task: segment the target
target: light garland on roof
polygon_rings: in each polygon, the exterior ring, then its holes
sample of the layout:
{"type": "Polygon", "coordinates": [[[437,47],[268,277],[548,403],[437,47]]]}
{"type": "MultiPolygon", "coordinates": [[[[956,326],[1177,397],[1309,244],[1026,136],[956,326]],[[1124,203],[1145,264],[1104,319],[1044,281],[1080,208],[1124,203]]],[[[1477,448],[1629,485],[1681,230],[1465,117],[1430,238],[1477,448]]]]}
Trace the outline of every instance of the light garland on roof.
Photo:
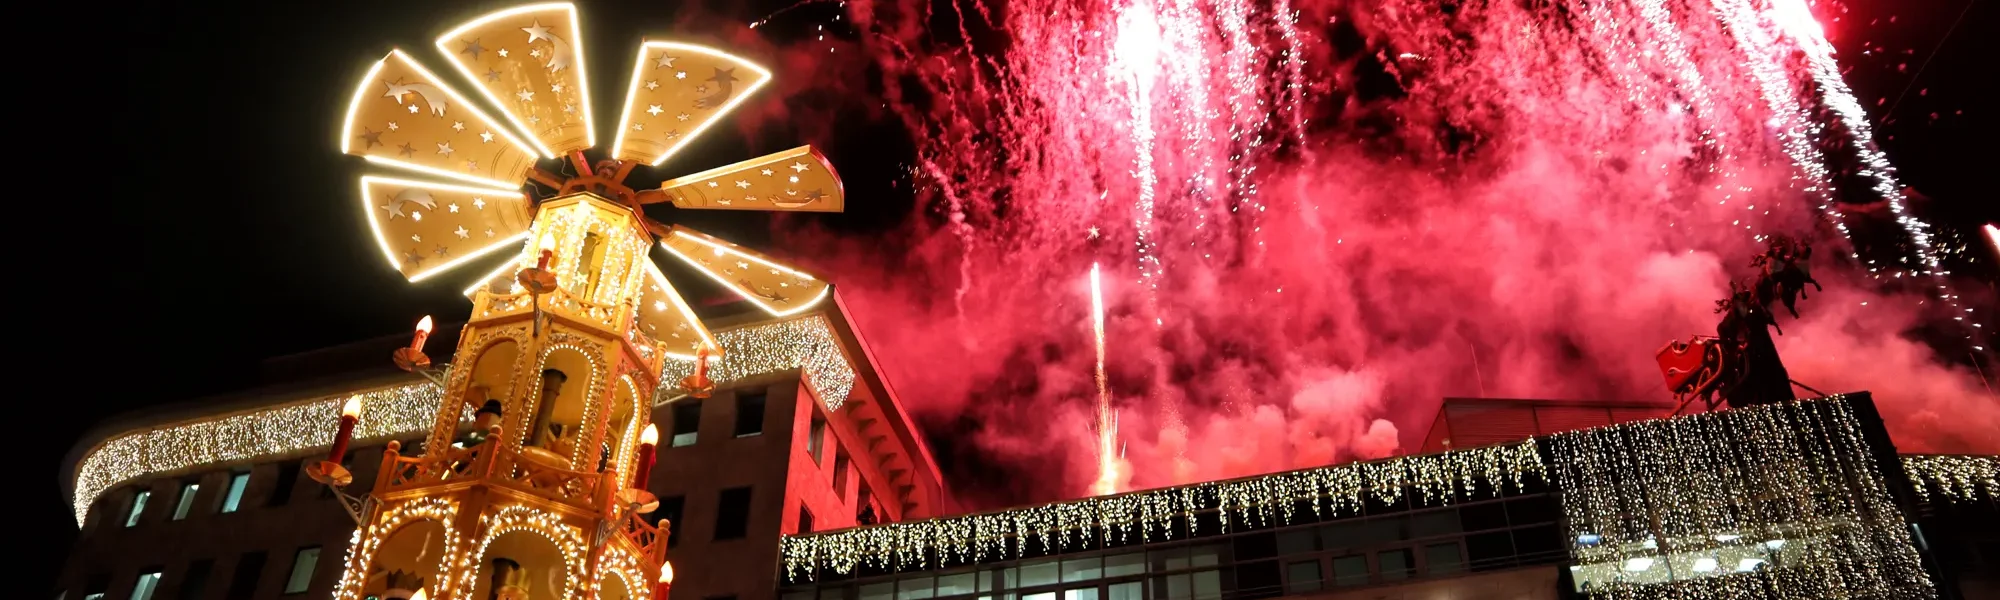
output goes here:
{"type": "MultiPolygon", "coordinates": [[[[332,443],[339,421],[340,406],[350,394],[341,394],[244,414],[126,433],[107,440],[86,454],[79,464],[72,497],[73,508],[79,527],[84,523],[90,507],[103,492],[119,484],[150,475],[218,463],[246,461],[322,448],[332,443]]],[[[440,395],[435,385],[423,382],[361,393],[363,410],[355,435],[358,440],[425,433],[435,420],[440,395]]]]}
{"type": "Polygon", "coordinates": [[[1545,440],[1581,580],[1593,597],[1628,599],[1678,598],[1929,598],[1935,590],[1905,532],[1904,518],[1891,499],[1853,411],[1851,398],[1834,397],[1617,425],[1551,436],[1545,440]],[[1656,568],[1670,575],[1662,582],[1648,582],[1656,568]],[[1736,568],[1718,568],[1723,557],[1737,559],[1736,568]],[[1693,568],[1675,568],[1676,561],[1692,561],[1693,568]]]}
{"type": "MultiPolygon", "coordinates": [[[[707,375],[719,386],[741,379],[793,369],[803,369],[805,381],[830,411],[837,410],[846,400],[855,384],[856,374],[843,352],[825,317],[817,314],[800,318],[716,332],[712,335],[725,352],[719,360],[713,360],[707,375]]],[[[693,372],[694,362],[689,360],[666,360],[659,380],[662,384],[655,396],[656,407],[679,393],[675,383],[693,372]]]]}
{"type": "Polygon", "coordinates": [[[1944,455],[1907,455],[1901,457],[1902,465],[1920,498],[1929,502],[1933,487],[1946,501],[1975,502],[1981,499],[2000,500],[2000,456],[1944,455]]]}
{"type": "Polygon", "coordinates": [[[1401,500],[1407,488],[1416,488],[1410,500],[1424,504],[1444,504],[1474,495],[1479,481],[1487,482],[1493,494],[1510,482],[1519,490],[1530,476],[1540,480],[1545,466],[1534,442],[1523,443],[1328,467],[1074,501],[1001,512],[875,526],[782,538],[782,555],[787,578],[811,578],[822,569],[844,574],[863,564],[883,568],[934,567],[926,557],[935,554],[937,563],[980,562],[989,555],[1019,557],[1032,541],[1045,550],[1076,549],[1101,533],[1106,539],[1123,540],[1132,535],[1147,540],[1172,538],[1174,519],[1184,523],[1191,534],[1197,530],[1196,513],[1218,511],[1224,513],[1220,528],[1226,533],[1230,522],[1265,524],[1290,521],[1303,501],[1320,515],[1354,514],[1368,497],[1387,504],[1401,500]]]}

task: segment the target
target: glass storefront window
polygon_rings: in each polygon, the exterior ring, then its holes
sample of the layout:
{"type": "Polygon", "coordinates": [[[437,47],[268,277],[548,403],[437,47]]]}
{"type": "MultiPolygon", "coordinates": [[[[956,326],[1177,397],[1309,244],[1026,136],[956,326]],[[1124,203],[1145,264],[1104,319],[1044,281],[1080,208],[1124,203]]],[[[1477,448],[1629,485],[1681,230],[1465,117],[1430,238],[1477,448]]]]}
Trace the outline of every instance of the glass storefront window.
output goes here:
{"type": "Polygon", "coordinates": [[[1321,587],[1322,580],[1321,563],[1317,560],[1288,563],[1286,567],[1286,578],[1285,589],[1288,594],[1297,594],[1318,591],[1321,587]]]}

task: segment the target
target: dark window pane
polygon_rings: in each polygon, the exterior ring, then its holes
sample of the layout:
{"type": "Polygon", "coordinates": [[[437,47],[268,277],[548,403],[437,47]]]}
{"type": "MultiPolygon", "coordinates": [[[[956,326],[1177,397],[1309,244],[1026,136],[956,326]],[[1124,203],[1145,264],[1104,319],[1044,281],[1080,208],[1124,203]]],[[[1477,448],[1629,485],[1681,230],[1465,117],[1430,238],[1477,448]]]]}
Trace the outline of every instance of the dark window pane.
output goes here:
{"type": "Polygon", "coordinates": [[[1281,595],[1283,589],[1280,577],[1279,564],[1273,560],[1255,563],[1239,564],[1236,568],[1236,590],[1239,597],[1270,597],[1281,595]]]}
{"type": "Polygon", "coordinates": [[[296,553],[287,580],[283,593],[288,594],[304,593],[310,588],[313,576],[316,569],[321,547],[314,546],[299,549],[296,553]]]}
{"type": "Polygon", "coordinates": [[[758,435],[762,433],[766,402],[766,395],[762,393],[737,395],[736,418],[734,433],[735,437],[742,437],[758,435]]]}
{"type": "Polygon", "coordinates": [[[200,559],[192,562],[182,577],[176,598],[183,600],[199,600],[203,596],[214,561],[210,559],[200,559]]]}
{"type": "Polygon", "coordinates": [[[1287,594],[1298,594],[1318,591],[1322,584],[1321,565],[1318,560],[1287,563],[1286,569],[1286,579],[1285,590],[1287,594]]]}
{"type": "Polygon", "coordinates": [[[1533,557],[1550,558],[1565,551],[1562,535],[1558,531],[1555,524],[1518,529],[1513,531],[1516,554],[1526,558],[1533,557]]]}
{"type": "Polygon", "coordinates": [[[1311,528],[1281,531],[1277,534],[1278,554],[1285,556],[1308,553],[1318,550],[1318,531],[1311,528]]]}
{"type": "Polygon", "coordinates": [[[659,519],[666,522],[669,528],[668,541],[670,549],[677,544],[683,526],[681,519],[685,504],[685,496],[675,496],[660,498],[659,505],[654,514],[659,519]]]}
{"type": "Polygon", "coordinates": [[[1466,557],[1473,570],[1481,570],[1510,566],[1513,555],[1513,547],[1509,533],[1502,531],[1466,536],[1466,557]]]}
{"type": "Polygon", "coordinates": [[[1443,543],[1426,545],[1424,549],[1427,573],[1433,576],[1459,573],[1464,571],[1463,561],[1458,543],[1454,542],[1443,543]]]}
{"type": "Polygon", "coordinates": [[[1262,532],[1237,536],[1233,541],[1235,560],[1251,560],[1276,556],[1277,550],[1276,536],[1270,532],[1262,532]]]}
{"type": "Polygon", "coordinates": [[[815,411],[811,420],[807,451],[815,463],[821,462],[822,451],[826,430],[826,421],[815,411]]]}
{"type": "Polygon", "coordinates": [[[719,540],[730,539],[739,539],[746,536],[749,514],[749,504],[751,500],[751,487],[724,489],[719,495],[719,503],[714,538],[719,540]]]}
{"type": "Polygon", "coordinates": [[[1408,578],[1414,571],[1414,564],[1412,553],[1409,549],[1397,549],[1378,552],[1376,556],[1380,574],[1384,581],[1394,581],[1408,578]]]}
{"type": "Polygon", "coordinates": [[[278,477],[267,504],[269,506],[281,506],[288,503],[293,491],[296,486],[301,466],[300,461],[292,461],[280,464],[278,477]]]}
{"type": "Polygon", "coordinates": [[[804,534],[814,531],[814,521],[813,516],[809,510],[805,507],[801,506],[798,514],[797,531],[798,534],[804,534]]]}
{"type": "Polygon", "coordinates": [[[263,551],[245,553],[237,562],[229,590],[226,595],[226,600],[250,600],[256,592],[267,557],[263,551]]]}
{"type": "Polygon", "coordinates": [[[1506,527],[1507,523],[1504,504],[1495,502],[1481,503],[1459,507],[1460,518],[1464,531],[1476,531],[1506,527]]]}
{"type": "Polygon", "coordinates": [[[1334,585],[1343,587],[1368,584],[1369,578],[1369,569],[1366,555],[1350,555],[1333,558],[1332,562],[1334,575],[1334,585]]]}
{"type": "Polygon", "coordinates": [[[249,472],[241,472],[232,474],[219,511],[225,513],[234,513],[240,508],[242,498],[251,476],[249,472]]]}
{"type": "Polygon", "coordinates": [[[833,484],[835,495],[844,503],[847,499],[847,480],[851,469],[849,457],[845,450],[840,448],[836,444],[836,458],[834,467],[833,484]]]}
{"type": "Polygon", "coordinates": [[[681,447],[690,446],[696,443],[698,435],[701,403],[697,401],[683,399],[674,404],[672,411],[672,428],[671,447],[681,447]]]}
{"type": "Polygon", "coordinates": [[[1410,538],[1421,538],[1458,533],[1460,529],[1459,516],[1454,510],[1446,510],[1415,514],[1410,519],[1410,538]]]}
{"type": "Polygon", "coordinates": [[[1525,525],[1557,522],[1559,518],[1559,509],[1552,497],[1548,496],[1535,496],[1516,499],[1506,503],[1509,520],[1514,525],[1525,525]]]}

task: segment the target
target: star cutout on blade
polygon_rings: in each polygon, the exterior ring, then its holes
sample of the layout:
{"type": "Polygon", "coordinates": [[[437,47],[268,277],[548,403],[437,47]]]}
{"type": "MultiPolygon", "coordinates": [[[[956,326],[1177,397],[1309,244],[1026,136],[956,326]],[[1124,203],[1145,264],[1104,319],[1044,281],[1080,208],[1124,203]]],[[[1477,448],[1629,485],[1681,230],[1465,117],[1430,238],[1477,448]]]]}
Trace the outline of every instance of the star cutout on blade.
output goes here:
{"type": "Polygon", "coordinates": [[[685,79],[687,75],[685,71],[677,71],[676,74],[676,79],[685,79]]]}
{"type": "Polygon", "coordinates": [[[412,241],[417,243],[421,243],[422,239],[420,235],[414,234],[411,237],[412,241]]]}
{"type": "Polygon", "coordinates": [[[743,180],[739,180],[735,182],[735,185],[741,189],[748,189],[750,186],[750,182],[743,180]]]}
{"type": "Polygon", "coordinates": [[[531,116],[527,119],[530,125],[538,125],[541,118],[538,116],[531,116]]]}
{"type": "Polygon", "coordinates": [[[477,171],[478,169],[477,160],[468,160],[466,165],[467,171],[477,171]]]}
{"type": "Polygon", "coordinates": [[[760,170],[760,174],[766,176],[771,176],[775,173],[772,169],[767,168],[760,170]]]}
{"type": "Polygon", "coordinates": [[[485,131],[480,134],[479,135],[483,143],[488,143],[493,142],[494,136],[490,131],[485,131]]]}
{"type": "Polygon", "coordinates": [[[820,189],[816,189],[806,192],[805,197],[807,201],[816,201],[825,197],[825,195],[820,189]]]}
{"type": "Polygon", "coordinates": [[[663,52],[656,63],[655,68],[674,68],[674,62],[679,59],[664,52],[663,52]]]}
{"type": "Polygon", "coordinates": [[[389,121],[386,128],[390,131],[396,131],[399,129],[399,125],[393,121],[389,121]]]}
{"type": "Polygon", "coordinates": [[[408,112],[414,114],[418,112],[418,108],[416,104],[407,105],[408,112]]]}
{"type": "Polygon", "coordinates": [[[489,69],[486,74],[487,81],[492,82],[500,81],[501,73],[496,70],[489,69]]]}
{"type": "Polygon", "coordinates": [[[420,266],[422,262],[425,258],[413,248],[404,254],[404,258],[413,265],[420,266]]]}
{"type": "Polygon", "coordinates": [[[458,236],[461,239],[469,239],[469,231],[461,225],[454,230],[454,234],[458,236]]]}
{"type": "Polygon", "coordinates": [[[665,111],[657,104],[650,104],[646,110],[650,115],[657,116],[665,111]]]}
{"type": "Polygon", "coordinates": [[[709,187],[714,188],[719,187],[719,183],[714,181],[709,181],[708,183],[709,187]]]}
{"type": "Polygon", "coordinates": [[[735,68],[730,68],[726,69],[717,67],[714,74],[708,81],[712,81],[721,84],[731,84],[740,80],[733,74],[735,68]]]}
{"type": "Polygon", "coordinates": [[[539,40],[546,39],[553,39],[550,33],[549,28],[540,24],[537,18],[531,27],[522,28],[522,31],[527,32],[529,36],[528,42],[532,43],[539,40]]]}
{"type": "Polygon", "coordinates": [[[466,45],[461,51],[462,54],[469,54],[475,60],[479,59],[481,53],[485,50],[480,43],[480,39],[476,38],[469,42],[462,40],[460,41],[466,45]]]}
{"type": "Polygon", "coordinates": [[[366,142],[367,146],[363,149],[370,148],[375,146],[382,145],[379,139],[384,132],[374,131],[370,130],[364,126],[364,134],[356,136],[366,142]]]}
{"type": "Polygon", "coordinates": [[[533,102],[534,92],[525,88],[515,95],[523,102],[533,102]]]}
{"type": "Polygon", "coordinates": [[[412,144],[406,142],[399,147],[399,154],[405,157],[413,157],[416,151],[412,144]]]}
{"type": "Polygon", "coordinates": [[[450,213],[459,213],[459,206],[455,202],[451,202],[453,203],[448,204],[448,209],[450,213]]]}
{"type": "Polygon", "coordinates": [[[540,49],[531,49],[530,56],[535,58],[539,58],[543,55],[540,49]]]}
{"type": "Polygon", "coordinates": [[[437,144],[437,154],[448,156],[450,156],[454,151],[448,142],[437,144]]]}
{"type": "Polygon", "coordinates": [[[575,113],[575,105],[572,103],[565,103],[563,111],[566,113],[575,113]]]}
{"type": "Polygon", "coordinates": [[[669,141],[675,140],[683,136],[677,129],[669,131],[665,135],[665,139],[669,141]]]}
{"type": "Polygon", "coordinates": [[[487,228],[484,232],[485,236],[489,238],[495,237],[496,233],[492,228],[487,228]]]}
{"type": "Polygon", "coordinates": [[[464,131],[464,125],[462,121],[455,121],[451,128],[455,131],[464,131]]]}
{"type": "Polygon", "coordinates": [[[387,212],[391,220],[401,216],[405,216],[401,209],[401,203],[397,201],[393,200],[390,203],[379,206],[387,212]]]}
{"type": "Polygon", "coordinates": [[[656,90],[659,86],[657,80],[646,80],[645,86],[649,91],[656,90]]]}
{"type": "Polygon", "coordinates": [[[423,217],[421,211],[411,211],[410,215],[413,220],[421,222],[423,217]]]}
{"type": "Polygon", "coordinates": [[[735,263],[737,269],[748,270],[750,266],[749,263],[743,261],[739,261],[735,263]]]}
{"type": "Polygon", "coordinates": [[[801,173],[807,170],[808,166],[801,162],[795,162],[789,167],[796,172],[800,172],[801,173]]]}
{"type": "Polygon", "coordinates": [[[482,198],[475,197],[473,203],[476,208],[483,210],[485,203],[482,198]]]}
{"type": "Polygon", "coordinates": [[[435,254],[439,257],[447,257],[449,253],[449,249],[446,246],[438,245],[434,251],[435,254]]]}
{"type": "Polygon", "coordinates": [[[686,121],[690,120],[691,116],[685,113],[681,113],[676,116],[679,121],[686,121]]]}
{"type": "Polygon", "coordinates": [[[633,131],[643,131],[645,126],[641,123],[634,123],[632,126],[633,131]]]}

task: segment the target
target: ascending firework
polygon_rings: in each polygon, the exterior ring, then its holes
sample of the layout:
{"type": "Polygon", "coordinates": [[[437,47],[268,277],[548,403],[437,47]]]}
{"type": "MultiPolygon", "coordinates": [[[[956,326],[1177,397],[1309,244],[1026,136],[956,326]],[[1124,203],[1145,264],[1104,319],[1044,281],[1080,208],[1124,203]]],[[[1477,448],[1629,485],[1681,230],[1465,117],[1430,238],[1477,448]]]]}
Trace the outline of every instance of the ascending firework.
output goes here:
{"type": "Polygon", "coordinates": [[[1105,495],[1118,492],[1119,468],[1115,454],[1117,430],[1116,416],[1111,409],[1105,364],[1106,348],[1105,326],[1100,267],[1094,263],[1090,275],[1093,323],[1093,330],[1096,348],[1095,379],[1097,390],[1097,424],[1099,467],[1099,477],[1090,490],[1096,495],[1105,495]]]}

